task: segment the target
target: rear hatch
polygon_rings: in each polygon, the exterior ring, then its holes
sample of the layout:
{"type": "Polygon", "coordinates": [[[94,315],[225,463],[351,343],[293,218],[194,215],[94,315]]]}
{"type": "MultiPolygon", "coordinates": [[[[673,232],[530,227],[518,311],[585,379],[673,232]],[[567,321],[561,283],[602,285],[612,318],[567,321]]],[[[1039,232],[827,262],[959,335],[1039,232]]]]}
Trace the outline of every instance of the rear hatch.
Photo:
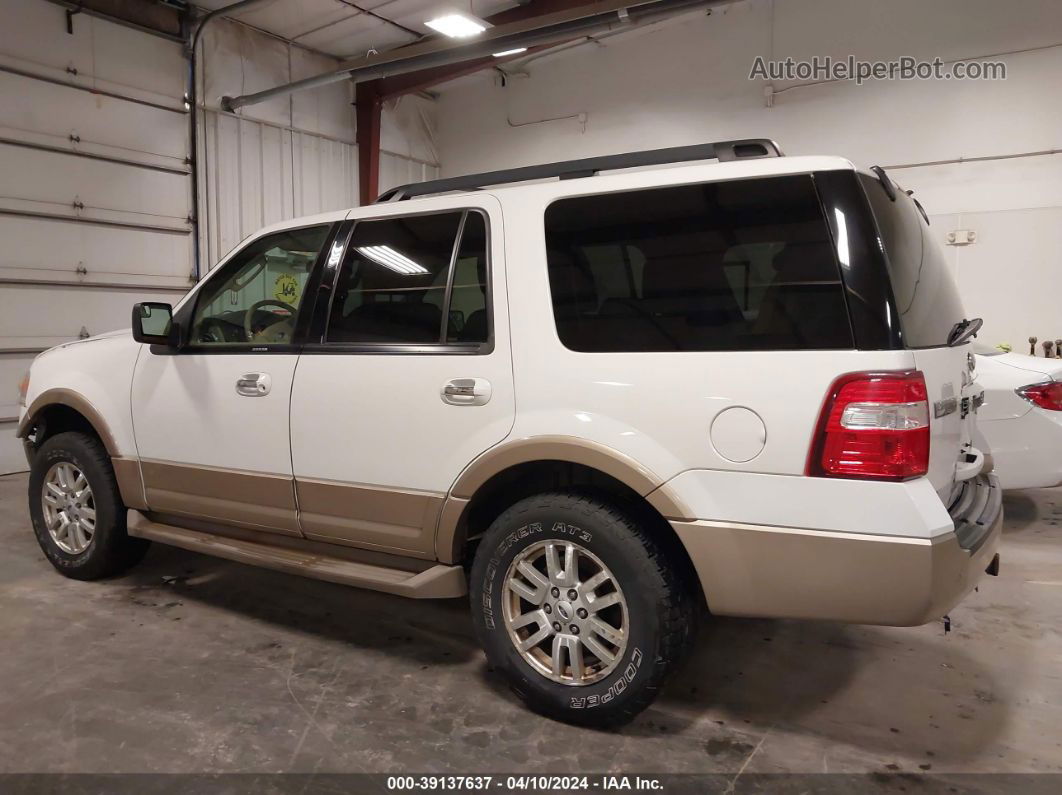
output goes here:
{"type": "Polygon", "coordinates": [[[930,457],[928,477],[944,504],[952,509],[961,496],[965,482],[977,476],[983,468],[983,455],[973,443],[976,436],[975,417],[977,408],[983,400],[983,390],[975,383],[975,361],[970,340],[955,345],[957,326],[967,318],[955,283],[939,245],[932,239],[921,207],[901,189],[888,190],[879,177],[860,173],[860,180],[871,204],[885,250],[887,266],[904,346],[912,352],[918,369],[924,374],[930,410],[930,457]]]}

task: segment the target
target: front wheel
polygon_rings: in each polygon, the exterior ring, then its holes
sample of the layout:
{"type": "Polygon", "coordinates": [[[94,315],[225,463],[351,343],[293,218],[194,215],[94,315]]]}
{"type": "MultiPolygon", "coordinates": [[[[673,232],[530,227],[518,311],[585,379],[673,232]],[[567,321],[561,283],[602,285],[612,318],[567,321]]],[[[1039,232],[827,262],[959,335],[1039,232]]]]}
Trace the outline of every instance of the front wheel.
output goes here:
{"type": "Polygon", "coordinates": [[[59,572],[74,579],[91,580],[119,573],[140,560],[149,546],[149,541],[128,536],[126,529],[126,507],[122,502],[109,456],[98,439],[80,432],[64,432],[47,439],[33,457],[29,481],[29,507],[34,530],[39,544],[48,559],[59,572]]]}
{"type": "Polygon", "coordinates": [[[694,605],[690,588],[660,544],[619,507],[575,491],[535,495],[512,506],[493,522],[480,544],[473,564],[470,586],[475,629],[492,666],[507,678],[513,690],[533,709],[554,718],[583,725],[615,726],[630,720],[653,701],[665,675],[682,656],[692,639],[694,605]]]}

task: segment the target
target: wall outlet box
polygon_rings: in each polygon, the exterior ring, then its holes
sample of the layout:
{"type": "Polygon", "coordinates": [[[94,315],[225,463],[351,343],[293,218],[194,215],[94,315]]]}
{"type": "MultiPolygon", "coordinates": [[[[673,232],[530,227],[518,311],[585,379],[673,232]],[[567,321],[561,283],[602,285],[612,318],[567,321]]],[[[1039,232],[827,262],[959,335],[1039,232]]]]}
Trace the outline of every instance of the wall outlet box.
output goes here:
{"type": "Polygon", "coordinates": [[[976,232],[972,230],[956,230],[951,232],[947,233],[946,239],[948,244],[958,246],[967,245],[976,242],[976,232]]]}

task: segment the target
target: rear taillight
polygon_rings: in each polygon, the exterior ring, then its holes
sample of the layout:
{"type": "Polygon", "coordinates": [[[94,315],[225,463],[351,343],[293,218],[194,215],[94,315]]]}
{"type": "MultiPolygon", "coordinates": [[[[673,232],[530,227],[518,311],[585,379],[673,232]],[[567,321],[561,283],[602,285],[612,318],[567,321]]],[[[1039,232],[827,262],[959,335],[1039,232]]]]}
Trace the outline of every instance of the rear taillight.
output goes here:
{"type": "Polygon", "coordinates": [[[1055,411],[1062,411],[1062,382],[1050,381],[1022,387],[1014,391],[1021,397],[1044,409],[1055,411]]]}
{"type": "Polygon", "coordinates": [[[810,449],[806,473],[814,476],[902,480],[924,475],[928,472],[930,447],[929,410],[925,380],[921,371],[849,373],[838,378],[830,387],[810,449]]]}

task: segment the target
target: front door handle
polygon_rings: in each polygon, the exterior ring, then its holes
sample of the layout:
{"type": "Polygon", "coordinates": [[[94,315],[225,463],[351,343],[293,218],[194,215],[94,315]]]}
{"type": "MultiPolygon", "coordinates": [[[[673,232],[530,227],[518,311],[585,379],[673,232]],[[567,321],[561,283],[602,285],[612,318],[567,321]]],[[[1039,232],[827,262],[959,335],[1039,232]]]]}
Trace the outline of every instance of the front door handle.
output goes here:
{"type": "Polygon", "coordinates": [[[459,406],[477,406],[486,404],[490,399],[492,393],[490,382],[485,379],[477,378],[459,378],[448,381],[441,390],[441,398],[446,403],[459,406]]]}
{"type": "Polygon", "coordinates": [[[238,395],[250,397],[262,397],[268,395],[271,389],[271,378],[269,374],[261,373],[249,373],[241,376],[236,382],[236,391],[238,395]]]}

